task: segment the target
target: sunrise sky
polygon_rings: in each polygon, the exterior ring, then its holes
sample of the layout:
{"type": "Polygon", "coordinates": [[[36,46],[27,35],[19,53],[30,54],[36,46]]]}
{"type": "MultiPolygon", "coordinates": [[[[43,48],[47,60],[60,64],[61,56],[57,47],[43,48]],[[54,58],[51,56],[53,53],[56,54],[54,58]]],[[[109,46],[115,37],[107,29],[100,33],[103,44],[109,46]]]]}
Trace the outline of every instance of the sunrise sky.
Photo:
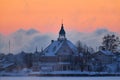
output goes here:
{"type": "Polygon", "coordinates": [[[50,32],[57,33],[60,28],[62,18],[65,26],[65,29],[70,30],[77,30],[83,32],[91,32],[97,29],[104,28],[111,30],[111,31],[120,32],[120,0],[0,0],[0,33],[5,34],[9,34],[17,30],[22,28],[27,30],[31,28],[32,28],[36,29],[42,33],[46,33],[50,32]]]}

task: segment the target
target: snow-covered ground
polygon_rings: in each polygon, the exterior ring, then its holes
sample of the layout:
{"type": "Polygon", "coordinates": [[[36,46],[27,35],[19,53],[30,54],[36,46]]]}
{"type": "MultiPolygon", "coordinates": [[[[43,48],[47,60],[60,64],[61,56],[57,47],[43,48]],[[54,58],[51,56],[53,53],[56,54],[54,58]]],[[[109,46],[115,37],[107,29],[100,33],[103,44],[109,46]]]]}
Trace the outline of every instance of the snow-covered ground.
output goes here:
{"type": "Polygon", "coordinates": [[[31,73],[31,70],[29,69],[24,68],[23,70],[19,71],[14,70],[13,72],[8,72],[2,71],[0,72],[0,76],[27,76],[30,71],[31,73]]]}
{"type": "Polygon", "coordinates": [[[27,76],[27,73],[23,72],[0,72],[0,76],[27,76]]]}
{"type": "Polygon", "coordinates": [[[0,77],[0,80],[120,80],[120,77],[0,77]]]}
{"type": "Polygon", "coordinates": [[[105,72],[87,72],[75,71],[55,71],[51,72],[32,72],[28,74],[87,74],[91,75],[100,74],[120,74],[120,73],[116,73],[112,72],[113,73],[105,72]]]}

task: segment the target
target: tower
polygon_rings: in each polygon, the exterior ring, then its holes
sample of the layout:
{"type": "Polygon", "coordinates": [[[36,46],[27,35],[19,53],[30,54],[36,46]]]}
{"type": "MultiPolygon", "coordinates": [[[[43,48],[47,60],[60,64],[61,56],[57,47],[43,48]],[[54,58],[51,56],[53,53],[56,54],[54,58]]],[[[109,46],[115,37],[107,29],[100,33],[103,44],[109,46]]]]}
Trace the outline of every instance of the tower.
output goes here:
{"type": "Polygon", "coordinates": [[[66,35],[65,37],[66,33],[67,32],[65,32],[63,23],[62,22],[61,28],[59,32],[59,36],[58,40],[62,41],[60,40],[66,40],[66,35]]]}
{"type": "Polygon", "coordinates": [[[38,53],[38,49],[36,45],[36,49],[35,53],[38,53]]]}
{"type": "Polygon", "coordinates": [[[11,48],[11,44],[9,39],[9,53],[11,53],[11,49],[10,51],[11,48]]]}

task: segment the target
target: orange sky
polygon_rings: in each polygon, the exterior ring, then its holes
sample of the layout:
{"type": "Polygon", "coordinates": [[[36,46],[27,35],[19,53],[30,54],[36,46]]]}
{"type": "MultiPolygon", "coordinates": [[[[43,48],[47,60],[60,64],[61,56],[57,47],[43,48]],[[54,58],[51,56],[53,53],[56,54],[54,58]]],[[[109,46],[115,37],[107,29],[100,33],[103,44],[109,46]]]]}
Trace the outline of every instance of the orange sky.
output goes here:
{"type": "Polygon", "coordinates": [[[49,32],[55,32],[55,33],[59,30],[61,23],[62,18],[65,26],[65,29],[70,30],[78,30],[84,32],[90,32],[100,28],[106,28],[112,31],[120,32],[120,0],[0,0],[0,33],[7,34],[11,33],[21,28],[26,29],[34,28],[44,33],[49,32]]]}

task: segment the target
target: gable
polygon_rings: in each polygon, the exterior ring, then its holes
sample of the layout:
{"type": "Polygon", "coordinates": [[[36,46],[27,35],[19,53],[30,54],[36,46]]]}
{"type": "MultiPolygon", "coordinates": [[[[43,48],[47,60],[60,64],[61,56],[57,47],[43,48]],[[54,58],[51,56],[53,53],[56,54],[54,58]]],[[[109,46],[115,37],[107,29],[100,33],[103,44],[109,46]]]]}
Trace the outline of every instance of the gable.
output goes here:
{"type": "Polygon", "coordinates": [[[67,43],[67,41],[64,41],[60,48],[59,49],[55,54],[58,55],[73,55],[74,53],[67,43]]]}
{"type": "Polygon", "coordinates": [[[55,41],[51,43],[43,52],[45,55],[50,56],[54,56],[56,51],[57,51],[58,47],[60,47],[61,44],[63,44],[59,41],[55,41]]]}

